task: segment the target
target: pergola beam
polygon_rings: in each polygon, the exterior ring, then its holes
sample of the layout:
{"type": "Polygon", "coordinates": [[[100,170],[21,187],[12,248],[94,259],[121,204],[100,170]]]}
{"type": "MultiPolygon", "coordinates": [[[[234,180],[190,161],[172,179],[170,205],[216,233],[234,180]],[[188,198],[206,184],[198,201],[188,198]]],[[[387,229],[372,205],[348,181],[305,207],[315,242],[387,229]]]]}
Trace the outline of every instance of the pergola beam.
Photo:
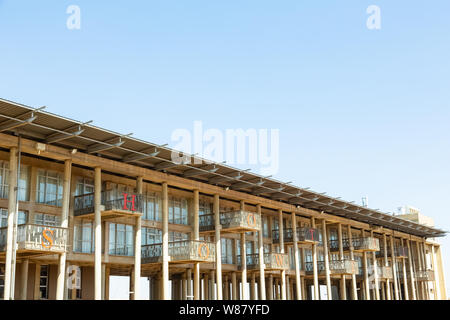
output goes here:
{"type": "Polygon", "coordinates": [[[116,148],[121,146],[126,142],[124,141],[123,141],[121,137],[118,137],[106,142],[95,144],[88,147],[87,152],[88,153],[90,154],[95,153],[102,152],[116,148]]]}
{"type": "Polygon", "coordinates": [[[25,120],[17,119],[8,120],[2,123],[0,123],[0,132],[2,132],[15,129],[19,127],[21,127],[31,123],[38,118],[37,117],[33,112],[31,116],[25,120]]]}
{"type": "Polygon", "coordinates": [[[49,135],[45,140],[45,143],[49,144],[58,142],[74,137],[81,135],[85,130],[81,125],[79,126],[73,127],[67,130],[67,133],[57,133],[49,135]]]}
{"type": "Polygon", "coordinates": [[[153,149],[148,149],[139,153],[133,153],[123,157],[122,160],[123,161],[126,163],[135,162],[135,161],[139,161],[150,158],[158,156],[160,154],[160,150],[159,152],[156,147],[153,149]]]}

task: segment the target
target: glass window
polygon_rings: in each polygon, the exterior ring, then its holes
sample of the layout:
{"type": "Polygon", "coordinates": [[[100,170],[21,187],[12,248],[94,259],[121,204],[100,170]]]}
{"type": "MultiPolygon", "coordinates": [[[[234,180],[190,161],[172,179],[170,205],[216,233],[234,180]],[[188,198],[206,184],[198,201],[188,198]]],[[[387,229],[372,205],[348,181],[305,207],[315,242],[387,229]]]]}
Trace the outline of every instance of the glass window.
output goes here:
{"type": "Polygon", "coordinates": [[[221,238],[222,258],[222,263],[227,264],[233,264],[233,239],[221,238]]]}
{"type": "Polygon", "coordinates": [[[113,255],[128,256],[134,256],[134,228],[132,225],[128,225],[111,223],[110,225],[109,248],[109,254],[113,255]]]}
{"type": "Polygon", "coordinates": [[[267,216],[263,216],[262,218],[263,226],[263,237],[268,238],[270,237],[269,227],[268,218],[267,216]]]}
{"type": "Polygon", "coordinates": [[[209,215],[213,214],[213,207],[212,209],[213,204],[209,202],[205,201],[199,201],[199,214],[200,216],[205,215],[209,215]]]}
{"type": "Polygon", "coordinates": [[[157,193],[148,193],[145,195],[144,208],[143,219],[145,220],[160,221],[162,220],[162,213],[161,196],[157,193]]]}
{"type": "Polygon", "coordinates": [[[9,163],[5,161],[0,161],[0,198],[4,199],[8,198],[9,186],[9,163]]]}
{"type": "MultiPolygon", "coordinates": [[[[30,171],[28,166],[21,165],[20,170],[18,196],[19,201],[29,201],[30,179],[30,171]]],[[[5,161],[0,161],[0,198],[4,199],[8,198],[9,192],[9,163],[5,161]]]]}
{"type": "Polygon", "coordinates": [[[187,225],[188,223],[188,205],[187,200],[183,198],[169,197],[169,223],[174,224],[187,225]]]}
{"type": "Polygon", "coordinates": [[[57,172],[52,171],[38,170],[37,200],[38,203],[62,207],[63,181],[62,174],[57,172]]]}
{"type": "Polygon", "coordinates": [[[189,240],[189,234],[176,232],[169,232],[169,243],[172,242],[176,242],[189,240]]]}
{"type": "Polygon", "coordinates": [[[93,221],[85,220],[80,220],[75,222],[74,229],[74,252],[83,253],[94,253],[94,242],[93,244],[94,232],[93,221]]]}
{"type": "Polygon", "coordinates": [[[35,222],[33,222],[37,225],[50,226],[60,226],[61,222],[60,221],[60,217],[54,215],[46,214],[36,214],[35,217],[35,222]]]}
{"type": "Polygon", "coordinates": [[[146,227],[142,228],[142,245],[146,245],[161,244],[162,242],[162,230],[153,228],[144,228],[146,227]]]}
{"type": "Polygon", "coordinates": [[[94,193],[94,180],[92,179],[81,177],[80,176],[77,180],[76,188],[75,192],[75,196],[83,195],[88,194],[94,193]]]}
{"type": "Polygon", "coordinates": [[[41,265],[40,270],[40,282],[39,286],[40,292],[40,299],[48,299],[48,282],[49,270],[49,266],[47,265],[41,265]]]}
{"type": "MultiPolygon", "coordinates": [[[[0,208],[0,228],[3,228],[8,226],[7,219],[8,221],[8,210],[3,208],[0,208]]],[[[18,225],[22,225],[27,223],[28,216],[27,212],[21,211],[19,211],[18,221],[18,225]]]]}
{"type": "Polygon", "coordinates": [[[0,265],[0,297],[2,297],[3,299],[4,293],[4,277],[5,269],[5,265],[1,264],[3,265],[0,265]]]}

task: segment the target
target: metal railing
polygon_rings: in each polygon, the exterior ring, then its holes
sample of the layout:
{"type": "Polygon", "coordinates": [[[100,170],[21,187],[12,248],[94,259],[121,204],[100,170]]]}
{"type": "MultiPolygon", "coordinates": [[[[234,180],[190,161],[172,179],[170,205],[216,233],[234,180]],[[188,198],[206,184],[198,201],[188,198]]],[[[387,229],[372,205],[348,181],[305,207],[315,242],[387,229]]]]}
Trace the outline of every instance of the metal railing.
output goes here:
{"type": "MultiPolygon", "coordinates": [[[[261,219],[259,215],[255,213],[239,210],[237,211],[226,212],[220,214],[220,223],[223,229],[228,229],[239,228],[255,230],[257,231],[261,229],[261,219]]],[[[199,216],[199,228],[200,232],[210,231],[215,230],[215,221],[214,214],[208,214],[199,216]]]]}
{"type": "MultiPolygon", "coordinates": [[[[352,241],[353,250],[358,251],[380,251],[380,246],[379,239],[371,237],[364,237],[362,238],[353,238],[352,241]]],[[[329,243],[329,248],[331,252],[336,252],[340,250],[339,244],[339,240],[329,240],[328,245],[329,243]]],[[[350,250],[350,240],[347,238],[342,239],[342,247],[344,251],[350,250]]]]}
{"type": "MultiPolygon", "coordinates": [[[[306,228],[297,228],[297,242],[319,242],[320,238],[320,230],[313,228],[306,228]]],[[[292,228],[287,228],[283,230],[283,239],[285,243],[292,243],[294,240],[294,232],[292,228]]],[[[280,243],[280,230],[277,229],[272,231],[272,235],[273,243],[276,244],[280,243]]]]}
{"type": "MultiPolygon", "coordinates": [[[[276,253],[264,253],[264,261],[265,269],[276,270],[289,270],[290,266],[290,260],[288,254],[276,253]]],[[[248,269],[259,269],[259,253],[253,254],[246,254],[246,265],[248,269]]],[[[237,262],[238,266],[242,266],[241,261],[241,257],[240,254],[237,258],[237,262]]]]}
{"type": "MultiPolygon", "coordinates": [[[[182,261],[215,262],[215,247],[214,243],[202,241],[188,240],[183,241],[169,242],[169,254],[172,262],[182,261]]],[[[152,245],[146,245],[141,247],[141,258],[144,263],[154,263],[159,262],[162,255],[162,244],[154,244],[152,245]]]]}
{"type": "MultiPolygon", "coordinates": [[[[19,251],[23,250],[51,252],[63,252],[66,250],[67,240],[67,229],[59,227],[30,224],[26,224],[17,226],[17,247],[19,251]]],[[[0,251],[6,251],[7,232],[7,228],[0,228],[0,251]]]]}
{"type": "Polygon", "coordinates": [[[419,281],[434,281],[435,279],[435,274],[433,270],[417,270],[414,274],[416,280],[419,281]]]}
{"type": "MultiPolygon", "coordinates": [[[[358,274],[358,265],[357,261],[344,259],[345,260],[330,260],[329,263],[330,274],[335,274],[339,275],[346,274],[358,274]]],[[[317,266],[318,274],[325,274],[325,261],[317,261],[317,266]]],[[[305,265],[305,272],[310,275],[313,274],[314,268],[313,262],[306,262],[305,265]]]]}
{"type": "MultiPolygon", "coordinates": [[[[116,210],[120,210],[127,211],[143,213],[143,206],[144,196],[131,193],[120,192],[116,190],[110,190],[101,192],[101,205],[103,205],[105,211],[116,210]]],[[[95,209],[94,197],[94,193],[87,194],[74,197],[74,215],[77,216],[94,213],[95,209]]]]}
{"type": "MultiPolygon", "coordinates": [[[[395,246],[394,249],[395,256],[398,258],[408,258],[409,256],[409,252],[407,247],[403,246],[395,246]]],[[[375,255],[379,258],[383,258],[385,254],[385,248],[383,247],[381,247],[379,251],[375,255]]],[[[390,245],[387,250],[387,254],[389,258],[390,257],[392,256],[392,251],[390,247],[390,245]]]]}

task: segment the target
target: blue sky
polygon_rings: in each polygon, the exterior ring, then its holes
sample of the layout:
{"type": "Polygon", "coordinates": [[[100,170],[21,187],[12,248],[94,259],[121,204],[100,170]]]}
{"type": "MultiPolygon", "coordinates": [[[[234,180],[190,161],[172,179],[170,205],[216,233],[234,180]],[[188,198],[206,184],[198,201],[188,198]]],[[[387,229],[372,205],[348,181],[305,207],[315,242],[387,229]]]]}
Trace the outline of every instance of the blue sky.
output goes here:
{"type": "MultiPolygon", "coordinates": [[[[201,120],[206,128],[255,128],[280,129],[280,168],[277,178],[332,195],[359,202],[362,196],[368,195],[371,207],[393,212],[396,207],[407,204],[420,208],[423,213],[434,218],[440,228],[450,230],[447,200],[450,193],[450,105],[450,65],[448,57],[450,50],[450,2],[442,0],[428,2],[370,0],[336,1],[206,1],[24,1],[0,0],[0,97],[37,107],[47,105],[49,111],[79,120],[93,120],[96,125],[158,143],[170,143],[171,133],[178,128],[192,129],[193,121],[201,120]],[[81,30],[68,30],[66,8],[73,4],[81,7],[81,30]],[[368,30],[366,7],[377,4],[381,9],[381,30],[368,30]]],[[[444,242],[446,277],[450,275],[450,239],[444,242]]]]}

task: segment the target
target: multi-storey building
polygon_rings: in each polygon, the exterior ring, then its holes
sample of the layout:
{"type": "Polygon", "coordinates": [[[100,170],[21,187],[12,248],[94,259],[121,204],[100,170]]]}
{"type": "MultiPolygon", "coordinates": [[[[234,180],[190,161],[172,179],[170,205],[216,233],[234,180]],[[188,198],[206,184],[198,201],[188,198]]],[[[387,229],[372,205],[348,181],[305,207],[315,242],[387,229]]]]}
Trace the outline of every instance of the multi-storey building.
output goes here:
{"type": "Polygon", "coordinates": [[[220,164],[196,161],[184,154],[182,161],[172,160],[172,149],[146,142],[5,100],[0,100],[0,278],[0,295],[10,299],[108,299],[110,276],[129,276],[131,300],[141,297],[140,277],[150,278],[150,299],[214,299],[223,300],[250,299],[304,299],[386,299],[446,299],[445,286],[440,245],[428,239],[446,235],[443,231],[349,202],[220,164]]]}

